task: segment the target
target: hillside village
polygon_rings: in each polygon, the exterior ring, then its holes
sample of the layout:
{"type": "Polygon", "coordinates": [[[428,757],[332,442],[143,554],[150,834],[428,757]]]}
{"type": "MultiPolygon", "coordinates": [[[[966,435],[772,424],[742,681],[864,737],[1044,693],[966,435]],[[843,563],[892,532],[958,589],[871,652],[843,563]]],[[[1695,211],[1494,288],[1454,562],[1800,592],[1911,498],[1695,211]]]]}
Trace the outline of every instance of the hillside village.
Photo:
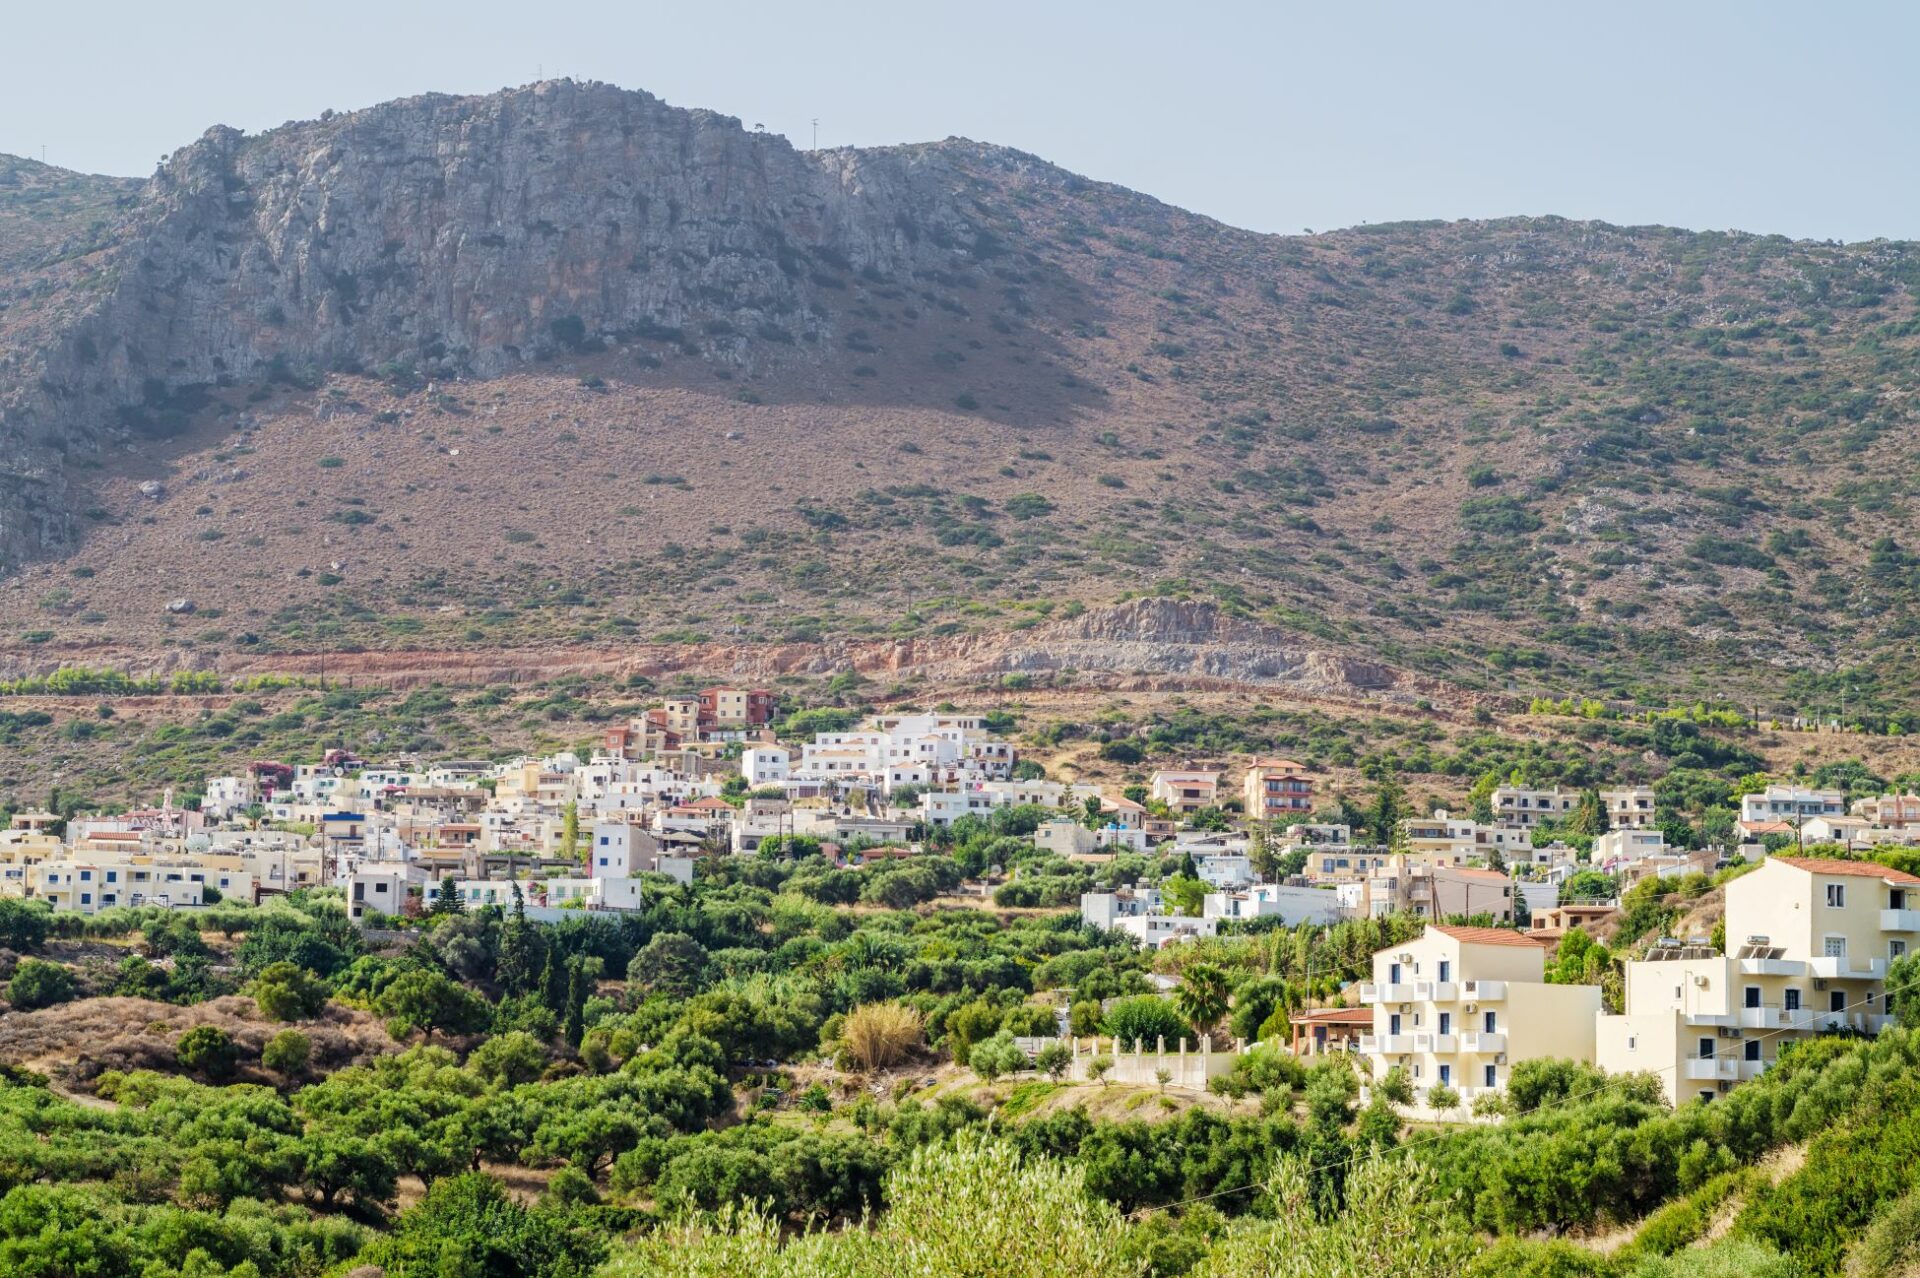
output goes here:
{"type": "Polygon", "coordinates": [[[1298,1057],[1349,1052],[1375,1087],[1411,1114],[1490,1113],[1519,1063],[1563,1059],[1658,1079],[1668,1102],[1716,1097],[1759,1075],[1788,1043],[1820,1033],[1877,1033],[1891,1024],[1886,976],[1920,936],[1920,877],[1867,856],[1903,850],[1920,867],[1920,798],[1767,782],[1743,794],[1725,842],[1669,847],[1649,785],[1587,791],[1495,784],[1480,801],[1484,820],[1444,811],[1398,817],[1385,840],[1326,817],[1312,772],[1293,760],[1255,757],[1237,776],[1218,765],[1159,770],[1121,791],[1045,779],[1003,735],[1005,716],[948,710],[876,714],[857,724],[783,742],[775,732],[777,696],[768,689],[716,686],[673,698],[606,732],[594,753],[488,760],[361,759],[336,748],[315,762],[252,761],[243,771],[208,778],[195,803],[61,818],[48,811],[17,811],[0,840],[0,895],[83,916],[155,907],[188,916],[216,905],[337,891],[351,920],[369,934],[397,936],[441,914],[493,911],[540,922],[639,913],[651,892],[691,884],[731,859],[811,860],[867,874],[859,899],[892,908],[1071,909],[1083,925],[1149,951],[1268,928],[1328,928],[1359,919],[1399,925],[1399,939],[1371,956],[1371,978],[1346,982],[1237,1039],[1124,1039],[1060,1012],[1054,1033],[1019,1037],[1028,1066],[1054,1043],[1071,1051],[1065,1075],[1081,1078],[1106,1049],[1113,1078],[1204,1090],[1265,1038],[1298,1057]],[[1648,936],[1611,971],[1590,966],[1551,978],[1577,932],[1576,958],[1618,928],[1623,902],[1687,882],[1724,885],[1725,913],[1712,935],[1648,936]],[[995,858],[957,869],[943,853],[968,829],[1006,833],[995,858]],[[1557,833],[1574,827],[1592,835],[1576,848],[1557,833]]]}

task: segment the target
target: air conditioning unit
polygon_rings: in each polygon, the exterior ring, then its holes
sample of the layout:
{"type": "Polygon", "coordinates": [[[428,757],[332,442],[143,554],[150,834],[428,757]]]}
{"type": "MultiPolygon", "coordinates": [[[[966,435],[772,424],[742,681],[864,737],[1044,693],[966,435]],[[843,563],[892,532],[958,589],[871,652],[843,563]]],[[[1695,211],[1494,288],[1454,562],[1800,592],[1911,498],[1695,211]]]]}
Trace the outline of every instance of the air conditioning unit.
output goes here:
{"type": "Polygon", "coordinates": [[[1705,988],[1709,985],[1709,978],[1703,974],[1694,974],[1693,981],[1696,987],[1705,988]]]}
{"type": "Polygon", "coordinates": [[[1464,1006],[1464,1014],[1471,1015],[1475,1013],[1477,1009],[1476,1005],[1469,1003],[1464,1006]]]}
{"type": "Polygon", "coordinates": [[[1729,1039],[1738,1040],[1742,1038],[1742,1031],[1737,1027],[1720,1027],[1718,1032],[1720,1037],[1729,1039]]]}
{"type": "Polygon", "coordinates": [[[1825,991],[1828,987],[1828,982],[1824,979],[1815,979],[1814,986],[1816,991],[1825,991]]]}
{"type": "Polygon", "coordinates": [[[1497,1053],[1495,1060],[1496,1066],[1503,1066],[1507,1064],[1507,1055],[1504,1053],[1497,1053]]]}

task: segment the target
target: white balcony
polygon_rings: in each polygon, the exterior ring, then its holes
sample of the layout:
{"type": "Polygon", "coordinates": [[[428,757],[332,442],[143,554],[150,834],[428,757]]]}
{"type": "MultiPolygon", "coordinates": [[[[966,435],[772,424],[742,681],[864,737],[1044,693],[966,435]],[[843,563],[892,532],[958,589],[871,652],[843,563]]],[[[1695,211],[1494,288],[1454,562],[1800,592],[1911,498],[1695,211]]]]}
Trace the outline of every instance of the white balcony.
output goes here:
{"type": "Polygon", "coordinates": [[[1756,958],[1741,958],[1737,960],[1739,971],[1742,975],[1755,976],[1784,976],[1791,977],[1805,975],[1806,967],[1802,960],[1779,958],[1768,959],[1756,958]]]}
{"type": "Polygon", "coordinates": [[[1690,1058],[1684,1061],[1683,1075],[1686,1079],[1696,1081],[1737,1081],[1740,1077],[1741,1061],[1714,1058],[1710,1059],[1690,1058]]]}
{"type": "Polygon", "coordinates": [[[1765,1030],[1776,1030],[1784,1027],[1781,1009],[1775,1006],[1759,1006],[1757,1007],[1741,1007],[1738,1022],[1742,1029],[1765,1030]]]}
{"type": "Polygon", "coordinates": [[[1459,1040],[1457,1035],[1450,1033],[1417,1033],[1411,1036],[1414,1044],[1412,1050],[1416,1052],[1440,1054],[1445,1055],[1457,1053],[1459,1040]]]}
{"type": "Polygon", "coordinates": [[[1459,988],[1456,982],[1426,981],[1414,982],[1416,1000],[1437,1003],[1457,1001],[1459,988]]]}
{"type": "Polygon", "coordinates": [[[1742,1081],[1750,1081],[1760,1076],[1766,1069],[1769,1063],[1763,1060],[1742,1060],[1737,1063],[1739,1067],[1739,1076],[1742,1081]]]}
{"type": "Polygon", "coordinates": [[[1871,959],[1847,957],[1819,956],[1807,960],[1807,968],[1814,977],[1830,979],[1884,979],[1887,960],[1876,958],[1871,959]]]}
{"type": "Polygon", "coordinates": [[[1415,1036],[1407,1034],[1390,1034],[1388,1035],[1362,1035],[1359,1039],[1359,1049],[1362,1054],[1371,1055],[1406,1055],[1422,1049],[1415,1046],[1415,1036]]]}
{"type": "Polygon", "coordinates": [[[1503,1002],[1507,996],[1507,982],[1500,980],[1466,981],[1462,987],[1462,996],[1466,1001],[1485,1002],[1503,1002]]]}
{"type": "Polygon", "coordinates": [[[1497,1054],[1507,1051],[1507,1039],[1505,1034],[1500,1032],[1470,1031],[1460,1035],[1461,1051],[1470,1054],[1497,1054]]]}
{"type": "Polygon", "coordinates": [[[1912,909],[1883,909],[1880,913],[1880,926],[1882,931],[1897,932],[1920,932],[1920,910],[1912,909]]]}
{"type": "Polygon", "coordinates": [[[1361,1001],[1368,1004],[1387,1003],[1404,1003],[1416,1001],[1415,985],[1407,982],[1398,983],[1364,983],[1361,988],[1361,1001]]]}
{"type": "Polygon", "coordinates": [[[1701,1011],[1690,1011],[1685,1014],[1685,1024],[1692,1028],[1730,1028],[1738,1024],[1738,1017],[1732,1013],[1713,1013],[1701,1011]]]}

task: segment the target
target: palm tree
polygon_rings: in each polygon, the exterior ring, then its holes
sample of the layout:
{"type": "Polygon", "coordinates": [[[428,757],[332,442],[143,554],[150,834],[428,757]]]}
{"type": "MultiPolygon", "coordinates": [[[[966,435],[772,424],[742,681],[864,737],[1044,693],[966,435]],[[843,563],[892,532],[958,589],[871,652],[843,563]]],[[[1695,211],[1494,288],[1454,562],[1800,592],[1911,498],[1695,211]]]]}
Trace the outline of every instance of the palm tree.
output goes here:
{"type": "Polygon", "coordinates": [[[1210,963],[1195,963],[1183,973],[1182,984],[1173,997],[1180,1013],[1199,1034],[1209,1034],[1229,1009],[1231,990],[1230,978],[1222,968],[1210,963]]]}

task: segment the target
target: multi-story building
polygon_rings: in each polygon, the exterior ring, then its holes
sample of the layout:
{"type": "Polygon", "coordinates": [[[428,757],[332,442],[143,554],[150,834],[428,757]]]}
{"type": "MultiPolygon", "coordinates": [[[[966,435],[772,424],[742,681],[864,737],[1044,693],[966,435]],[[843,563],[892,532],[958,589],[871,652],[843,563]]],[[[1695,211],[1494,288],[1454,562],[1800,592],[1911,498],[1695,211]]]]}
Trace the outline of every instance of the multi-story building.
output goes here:
{"type": "Polygon", "coordinates": [[[1082,919],[1087,926],[1125,932],[1152,948],[1199,937],[1211,937],[1217,934],[1218,918],[1193,917],[1164,913],[1159,892],[1151,888],[1132,891],[1084,894],[1081,899],[1082,919]]]}
{"type": "Polygon", "coordinates": [[[1296,820],[1313,811],[1314,783],[1305,766],[1287,759],[1254,760],[1249,767],[1243,782],[1244,815],[1250,820],[1296,820]]]}
{"type": "Polygon", "coordinates": [[[1845,794],[1838,790],[1826,790],[1787,785],[1768,785],[1764,791],[1742,795],[1740,817],[1741,822],[1795,822],[1818,816],[1842,816],[1846,814],[1845,794]]]}
{"type": "Polygon", "coordinates": [[[1358,916],[1377,918],[1394,913],[1408,913],[1437,921],[1456,917],[1491,916],[1496,922],[1511,923],[1514,919],[1514,881],[1506,874],[1488,869],[1431,864],[1401,852],[1388,857],[1388,864],[1371,872],[1364,880],[1346,886],[1358,916]]]}
{"type": "Polygon", "coordinates": [[[1489,797],[1496,824],[1530,829],[1546,820],[1562,820],[1576,809],[1580,797],[1577,791],[1564,790],[1558,787],[1538,789],[1507,785],[1496,788],[1489,797]]]}
{"type": "Polygon", "coordinates": [[[1372,981],[1361,986],[1361,999],[1373,1009],[1372,1032],[1361,1037],[1359,1046],[1376,1081],[1400,1067],[1421,1101],[1435,1085],[1447,1085],[1467,1104],[1479,1095],[1504,1089],[1515,1062],[1544,1056],[1593,1061],[1601,991],[1595,986],[1547,984],[1544,979],[1546,947],[1522,933],[1510,929],[1429,925],[1421,937],[1375,953],[1372,981]]]}
{"type": "Polygon", "coordinates": [[[1775,857],[1726,885],[1726,930],[1730,954],[1718,954],[1703,941],[1658,943],[1645,960],[1626,964],[1625,1014],[1598,1019],[1598,1063],[1610,1072],[1653,1071],[1661,1078],[1671,1102],[1718,1095],[1766,1070],[1786,1043],[1815,1034],[1842,1031],[1876,1033],[1887,1025],[1884,984],[1887,965],[1920,939],[1920,877],[1868,862],[1775,857]]]}
{"type": "Polygon", "coordinates": [[[1434,864],[1459,865],[1488,859],[1496,853],[1503,859],[1525,859],[1532,853],[1529,829],[1521,827],[1485,826],[1471,820],[1454,817],[1443,808],[1426,818],[1407,818],[1401,825],[1405,850],[1416,858],[1434,864]]]}
{"type": "Polygon", "coordinates": [[[744,729],[764,727],[772,721],[775,695],[768,689],[744,689],[725,687],[713,687],[699,691],[698,719],[701,726],[723,729],[744,729]]]}
{"type": "Polygon", "coordinates": [[[1149,785],[1149,798],[1164,802],[1171,811],[1184,815],[1217,806],[1221,773],[1206,769],[1162,770],[1153,773],[1149,785]]]}
{"type": "Polygon", "coordinates": [[[1599,790],[1599,796],[1611,829],[1642,829],[1650,827],[1654,823],[1656,803],[1655,794],[1651,787],[1639,786],[1599,790]]]}
{"type": "Polygon", "coordinates": [[[1383,847],[1341,847],[1313,847],[1308,850],[1301,873],[1311,883],[1335,883],[1361,880],[1392,864],[1390,851],[1383,847]]]}
{"type": "Polygon", "coordinates": [[[1667,851],[1664,835],[1661,831],[1619,826],[1596,837],[1589,853],[1589,859],[1592,864],[1611,873],[1617,867],[1662,855],[1667,851]]]}
{"type": "Polygon", "coordinates": [[[853,785],[871,784],[890,791],[894,784],[928,785],[945,788],[968,782],[1010,779],[1015,758],[1010,742],[985,735],[977,719],[927,714],[876,718],[854,732],[817,734],[813,742],[805,745],[790,779],[828,781],[853,785]]]}
{"type": "Polygon", "coordinates": [[[1889,794],[1856,800],[1852,806],[1852,814],[1866,819],[1875,827],[1897,829],[1920,824],[1920,796],[1909,794],[1889,794]]]}
{"type": "Polygon", "coordinates": [[[1256,884],[1243,889],[1210,892],[1203,899],[1203,918],[1216,920],[1233,919],[1279,918],[1289,928],[1307,923],[1326,925],[1340,921],[1348,915],[1334,889],[1280,884],[1256,884]]]}

